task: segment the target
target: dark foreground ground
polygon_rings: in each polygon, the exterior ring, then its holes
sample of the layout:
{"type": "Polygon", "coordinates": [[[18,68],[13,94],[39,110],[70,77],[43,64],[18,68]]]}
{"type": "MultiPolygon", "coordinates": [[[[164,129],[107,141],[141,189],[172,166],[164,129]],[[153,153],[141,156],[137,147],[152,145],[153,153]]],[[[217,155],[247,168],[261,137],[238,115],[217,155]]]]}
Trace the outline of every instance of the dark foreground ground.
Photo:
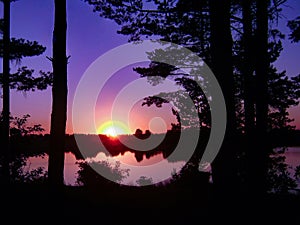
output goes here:
{"type": "Polygon", "coordinates": [[[213,193],[212,188],[208,187],[205,191],[200,191],[194,188],[159,188],[155,187],[137,188],[127,188],[119,189],[109,188],[103,189],[99,188],[65,187],[61,193],[55,193],[44,186],[30,185],[15,185],[7,190],[1,189],[1,215],[0,224],[71,224],[85,224],[89,225],[98,224],[133,224],[145,225],[156,224],[264,224],[279,224],[283,225],[290,224],[300,224],[300,197],[293,195],[270,195],[258,198],[253,196],[247,198],[239,196],[234,196],[229,194],[218,197],[213,193]]]}

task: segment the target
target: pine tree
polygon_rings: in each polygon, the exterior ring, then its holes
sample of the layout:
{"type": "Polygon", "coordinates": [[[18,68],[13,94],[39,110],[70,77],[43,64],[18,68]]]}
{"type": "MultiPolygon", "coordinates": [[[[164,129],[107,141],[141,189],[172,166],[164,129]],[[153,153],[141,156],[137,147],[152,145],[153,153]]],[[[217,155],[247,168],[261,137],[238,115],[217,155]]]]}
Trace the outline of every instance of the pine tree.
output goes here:
{"type": "Polygon", "coordinates": [[[51,125],[50,133],[51,137],[49,160],[48,166],[49,182],[51,186],[59,188],[63,186],[64,182],[64,163],[65,141],[65,134],[67,115],[67,63],[68,59],[66,56],[66,33],[67,29],[66,12],[66,0],[55,0],[54,24],[53,39],[53,56],[52,60],[53,70],[52,104],[51,125]]]}

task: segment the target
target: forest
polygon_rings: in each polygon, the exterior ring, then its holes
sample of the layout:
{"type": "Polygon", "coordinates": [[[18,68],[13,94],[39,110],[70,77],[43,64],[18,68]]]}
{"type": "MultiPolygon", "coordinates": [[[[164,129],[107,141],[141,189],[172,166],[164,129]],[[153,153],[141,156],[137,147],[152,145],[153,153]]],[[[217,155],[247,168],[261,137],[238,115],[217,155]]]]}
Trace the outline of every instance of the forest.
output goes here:
{"type": "MultiPolygon", "coordinates": [[[[91,13],[115,23],[119,28],[117,35],[125,36],[130,44],[157,43],[162,47],[146,52],[150,62],[147,66],[135,66],[132,70],[141,78],[146,79],[149,85],[155,87],[169,79],[179,88],[175,91],[166,90],[158,94],[141,98],[143,107],[149,108],[154,106],[158,109],[172,102],[172,114],[176,120],[164,135],[138,129],[132,134],[111,136],[103,134],[75,133],[66,133],[68,101],[68,81],[72,78],[67,69],[73,62],[67,53],[68,11],[72,1],[54,0],[52,46],[52,56],[46,56],[52,67],[51,71],[35,71],[22,64],[23,58],[40,57],[47,48],[36,41],[11,37],[11,10],[16,0],[1,0],[3,7],[3,17],[0,21],[0,56],[2,60],[2,70],[0,76],[2,111],[0,118],[0,161],[1,209],[0,220],[26,224],[153,224],[218,224],[222,223],[239,224],[258,224],[261,220],[268,224],[297,224],[297,212],[300,205],[300,160],[294,169],[286,162],[285,154],[290,147],[300,147],[300,132],[293,124],[294,119],[290,115],[290,108],[298,105],[300,96],[300,74],[290,74],[275,67],[283,49],[283,39],[296,46],[300,44],[300,14],[284,24],[289,33],[283,33],[278,25],[284,16],[283,8],[290,3],[286,0],[81,0],[82,5],[89,5],[91,13]],[[121,182],[131,172],[119,163],[112,164],[108,161],[87,161],[92,157],[96,157],[99,152],[111,157],[125,156],[128,152],[134,154],[136,164],[159,155],[169,163],[184,162],[181,170],[172,172],[167,180],[155,183],[151,177],[141,176],[132,186],[121,182]],[[27,92],[44,91],[51,88],[51,99],[50,132],[46,133],[42,125],[29,123],[35,119],[28,114],[20,117],[12,114],[10,109],[12,101],[11,92],[27,92]],[[65,183],[65,153],[72,153],[78,161],[77,185],[72,186],[65,183]],[[48,157],[47,168],[39,167],[30,171],[24,171],[28,157],[48,157]],[[11,65],[18,61],[19,68],[12,74],[11,65]],[[209,73],[214,75],[216,83],[211,80],[209,73]],[[200,169],[209,164],[209,170],[200,169]],[[219,87],[221,95],[215,95],[219,87]],[[152,148],[153,143],[160,143],[152,148]]],[[[135,53],[127,52],[129,59],[135,53]]],[[[82,97],[82,102],[90,100],[82,97]]]]}

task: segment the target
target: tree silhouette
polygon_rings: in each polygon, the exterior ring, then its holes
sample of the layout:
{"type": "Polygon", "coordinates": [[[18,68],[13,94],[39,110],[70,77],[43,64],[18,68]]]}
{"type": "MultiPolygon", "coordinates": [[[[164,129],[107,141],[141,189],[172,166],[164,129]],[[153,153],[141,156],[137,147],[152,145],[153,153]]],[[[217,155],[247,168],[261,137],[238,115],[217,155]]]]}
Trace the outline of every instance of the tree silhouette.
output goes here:
{"type": "Polygon", "coordinates": [[[212,164],[213,181],[220,190],[225,190],[227,191],[232,189],[236,180],[236,174],[234,166],[235,158],[235,148],[232,144],[232,140],[236,133],[236,118],[235,113],[233,68],[232,53],[232,48],[233,42],[230,27],[230,15],[231,1],[222,1],[221,7],[219,1],[210,1],[210,5],[211,41],[211,56],[212,60],[211,65],[213,71],[221,86],[224,95],[227,113],[227,121],[225,139],[218,155],[212,164]],[[227,162],[231,162],[230,166],[227,162]],[[223,39],[220,39],[221,35],[223,39]]]}
{"type": "MultiPolygon", "coordinates": [[[[47,49],[35,41],[31,41],[23,39],[10,38],[10,3],[14,1],[8,1],[4,0],[4,19],[0,19],[0,31],[1,35],[0,44],[0,57],[3,58],[3,73],[0,79],[0,83],[3,89],[3,109],[2,114],[3,114],[1,130],[1,138],[3,143],[4,153],[3,166],[3,173],[7,175],[4,176],[7,177],[9,173],[8,162],[9,154],[9,125],[10,93],[10,89],[14,89],[18,91],[28,91],[43,90],[52,84],[52,73],[40,71],[40,76],[33,76],[34,71],[24,66],[20,68],[14,73],[10,73],[10,61],[15,61],[19,64],[23,58],[40,55],[47,49]]],[[[7,182],[10,178],[5,178],[7,182]]]]}
{"type": "Polygon", "coordinates": [[[77,182],[80,185],[82,185],[90,187],[97,187],[101,186],[102,188],[107,187],[112,187],[117,185],[113,182],[120,184],[125,178],[129,176],[129,169],[124,169],[120,167],[120,162],[118,161],[112,163],[107,160],[104,160],[100,161],[78,162],[79,167],[77,182]],[[100,174],[105,174],[105,178],[100,174]]]}
{"type": "Polygon", "coordinates": [[[259,49],[256,53],[255,67],[257,79],[256,86],[257,84],[257,94],[259,97],[256,102],[256,123],[257,128],[258,142],[260,145],[256,152],[252,155],[251,159],[255,159],[254,160],[259,163],[253,168],[253,181],[254,187],[252,187],[255,191],[266,192],[266,186],[267,166],[266,164],[268,156],[267,130],[268,116],[268,74],[268,70],[270,63],[268,52],[268,11],[269,1],[256,1],[257,8],[256,15],[256,24],[257,28],[256,33],[257,49],[259,49]]]}
{"type": "MultiPolygon", "coordinates": [[[[52,85],[52,73],[50,72],[39,71],[39,76],[34,75],[34,70],[24,66],[18,68],[16,72],[9,74],[9,88],[24,92],[29,91],[42,90],[46,89],[50,85],[52,85]]],[[[38,56],[45,52],[46,48],[35,41],[31,41],[20,38],[16,38],[12,37],[14,38],[10,38],[9,47],[9,60],[14,61],[18,64],[20,64],[22,59],[26,57],[38,56]]],[[[4,52],[4,40],[1,36],[0,40],[0,57],[3,58],[4,52]]],[[[3,35],[4,23],[4,19],[0,19],[0,25],[0,31],[2,37],[3,35]]],[[[0,78],[0,84],[3,85],[3,75],[0,78]]]]}
{"type": "Polygon", "coordinates": [[[67,64],[68,59],[66,56],[66,33],[67,29],[66,12],[66,0],[55,0],[54,3],[55,7],[54,18],[53,45],[53,56],[52,60],[53,70],[52,104],[51,125],[50,133],[51,137],[48,168],[49,182],[51,186],[59,188],[64,184],[64,161],[65,139],[65,134],[67,114],[67,64]]]}
{"type": "Polygon", "coordinates": [[[3,160],[3,179],[4,183],[9,183],[9,119],[10,107],[9,100],[10,102],[9,89],[9,75],[10,67],[9,63],[10,57],[10,46],[9,48],[10,42],[10,0],[4,0],[4,12],[3,35],[3,44],[4,42],[3,51],[3,86],[2,84],[3,90],[3,112],[2,110],[3,117],[3,132],[2,130],[3,140],[4,155],[3,160]]]}
{"type": "Polygon", "coordinates": [[[293,20],[288,21],[287,26],[290,28],[291,32],[289,35],[289,39],[293,42],[299,42],[300,40],[300,16],[297,17],[293,20]]]}
{"type": "Polygon", "coordinates": [[[136,129],[135,134],[134,135],[139,138],[141,138],[141,137],[143,133],[144,132],[140,129],[136,129]]]}
{"type": "Polygon", "coordinates": [[[150,176],[149,178],[145,176],[140,176],[140,178],[136,181],[137,185],[142,186],[150,185],[153,184],[153,180],[150,176]]]}
{"type": "MultiPolygon", "coordinates": [[[[255,120],[255,102],[254,95],[252,94],[254,87],[254,79],[253,75],[254,67],[254,57],[253,44],[254,40],[253,29],[253,18],[254,16],[252,10],[253,4],[253,0],[246,0],[242,2],[242,15],[243,31],[242,40],[243,52],[242,59],[243,57],[242,69],[242,73],[244,78],[243,82],[244,96],[244,123],[246,138],[246,144],[245,148],[246,156],[246,164],[245,173],[251,173],[252,168],[251,159],[247,156],[252,153],[254,148],[255,120]]],[[[250,182],[246,177],[246,182],[250,184],[250,182]]]]}
{"type": "MultiPolygon", "coordinates": [[[[288,129],[293,128],[288,124],[292,121],[289,117],[288,108],[298,104],[299,92],[299,76],[288,78],[285,71],[279,72],[272,63],[276,61],[282,49],[281,39],[284,35],[275,27],[281,11],[280,6],[286,1],[258,1],[254,0],[236,1],[165,1],[151,1],[148,5],[141,1],[115,1],[107,0],[103,1],[85,0],[102,16],[113,20],[121,27],[118,33],[129,36],[129,41],[134,41],[155,38],[176,43],[188,48],[197,53],[211,67],[219,82],[224,94],[228,114],[226,136],[221,150],[214,162],[214,185],[218,182],[229,189],[245,182],[249,186],[248,190],[257,189],[262,192],[266,192],[266,187],[269,155],[272,151],[272,146],[268,138],[272,129],[288,129]],[[258,165],[254,169],[253,165],[258,165]]],[[[147,77],[150,83],[154,85],[169,76],[171,77],[178,76],[177,68],[152,61],[147,68],[134,68],[143,77],[147,77]]],[[[158,96],[148,96],[143,104],[148,105],[154,104],[159,107],[163,104],[169,102],[172,96],[163,94],[158,96]]],[[[189,94],[196,91],[192,81],[188,81],[186,74],[180,74],[181,78],[175,78],[185,89],[190,88],[189,94]]],[[[197,91],[200,104],[206,105],[204,99],[199,98],[202,93],[197,91]]],[[[295,19],[292,30],[296,31],[298,23],[295,19]]],[[[151,55],[155,55],[158,51],[154,51],[151,55]]],[[[186,118],[181,118],[183,123],[186,118]]]]}

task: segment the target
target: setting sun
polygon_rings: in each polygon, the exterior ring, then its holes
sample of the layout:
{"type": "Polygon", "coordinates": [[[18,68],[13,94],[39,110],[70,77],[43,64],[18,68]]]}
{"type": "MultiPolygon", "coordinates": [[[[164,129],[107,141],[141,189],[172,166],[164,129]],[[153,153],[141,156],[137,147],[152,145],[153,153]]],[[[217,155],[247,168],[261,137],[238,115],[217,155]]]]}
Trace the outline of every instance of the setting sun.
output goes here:
{"type": "Polygon", "coordinates": [[[104,134],[111,137],[117,137],[118,135],[116,131],[116,128],[115,127],[112,127],[108,128],[108,129],[104,131],[104,134]]]}
{"type": "Polygon", "coordinates": [[[126,125],[119,121],[108,121],[104,123],[97,129],[97,133],[99,134],[103,134],[106,135],[110,137],[116,137],[119,135],[126,134],[130,134],[130,130],[128,129],[126,125]]]}

